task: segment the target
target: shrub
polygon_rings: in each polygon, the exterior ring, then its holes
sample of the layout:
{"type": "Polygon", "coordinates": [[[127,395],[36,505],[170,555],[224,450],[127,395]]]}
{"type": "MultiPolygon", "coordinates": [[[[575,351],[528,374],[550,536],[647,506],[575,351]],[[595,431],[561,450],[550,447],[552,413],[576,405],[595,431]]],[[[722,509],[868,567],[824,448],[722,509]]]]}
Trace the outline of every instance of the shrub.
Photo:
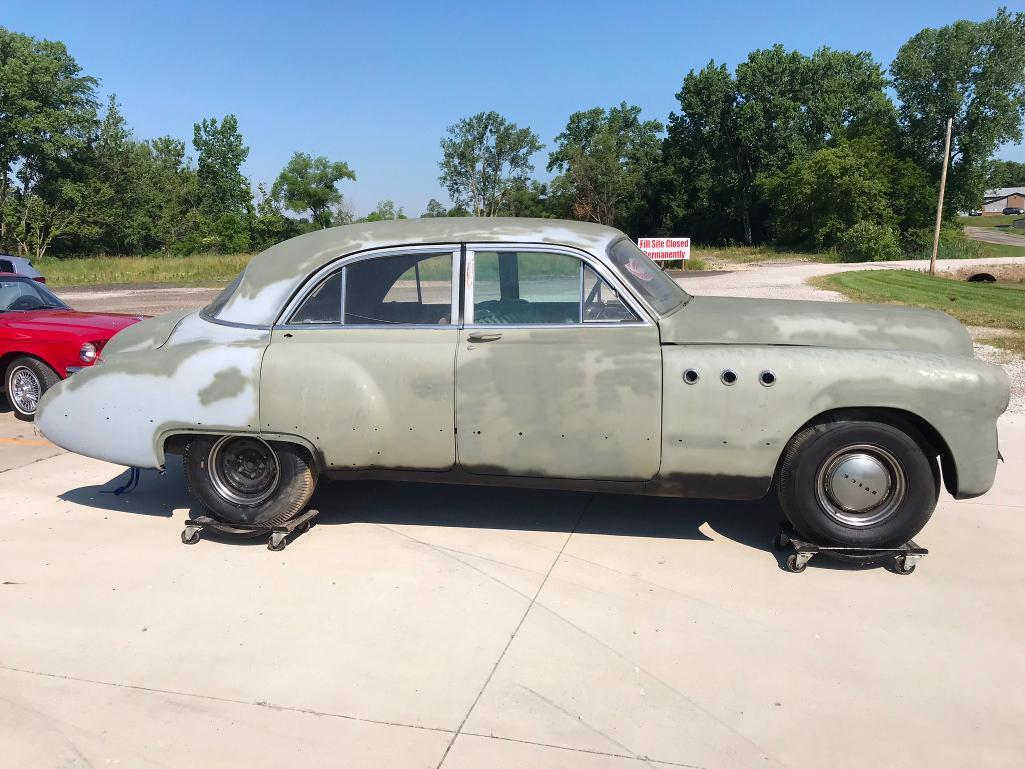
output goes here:
{"type": "Polygon", "coordinates": [[[866,221],[861,221],[842,233],[838,239],[838,251],[842,262],[886,261],[901,258],[901,251],[898,245],[896,233],[892,228],[866,221]]]}

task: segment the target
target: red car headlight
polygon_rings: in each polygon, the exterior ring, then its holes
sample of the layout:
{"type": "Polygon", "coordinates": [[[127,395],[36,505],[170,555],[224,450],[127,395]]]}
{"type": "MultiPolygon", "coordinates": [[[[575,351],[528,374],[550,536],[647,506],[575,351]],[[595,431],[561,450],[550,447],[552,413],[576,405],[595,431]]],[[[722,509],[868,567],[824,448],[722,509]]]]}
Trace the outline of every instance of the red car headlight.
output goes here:
{"type": "Polygon", "coordinates": [[[96,360],[98,356],[98,350],[96,345],[91,342],[85,342],[80,349],[80,358],[83,363],[90,364],[96,360]]]}

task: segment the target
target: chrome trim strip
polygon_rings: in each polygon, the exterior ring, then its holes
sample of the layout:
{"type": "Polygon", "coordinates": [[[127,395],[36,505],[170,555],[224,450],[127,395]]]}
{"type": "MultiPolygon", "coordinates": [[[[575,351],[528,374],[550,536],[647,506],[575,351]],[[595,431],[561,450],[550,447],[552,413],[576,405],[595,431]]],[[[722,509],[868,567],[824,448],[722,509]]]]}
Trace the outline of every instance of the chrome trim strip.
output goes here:
{"type": "Polygon", "coordinates": [[[292,332],[306,330],[347,330],[356,331],[372,329],[388,330],[392,329],[415,330],[455,330],[459,327],[454,324],[342,324],[329,324],[320,323],[316,324],[279,324],[272,327],[272,331],[285,331],[292,332]]]}
{"type": "Polygon", "coordinates": [[[200,318],[211,323],[227,327],[248,329],[257,330],[270,330],[273,326],[258,324],[250,324],[232,321],[228,321],[213,317],[201,310],[198,314],[200,318]]]}

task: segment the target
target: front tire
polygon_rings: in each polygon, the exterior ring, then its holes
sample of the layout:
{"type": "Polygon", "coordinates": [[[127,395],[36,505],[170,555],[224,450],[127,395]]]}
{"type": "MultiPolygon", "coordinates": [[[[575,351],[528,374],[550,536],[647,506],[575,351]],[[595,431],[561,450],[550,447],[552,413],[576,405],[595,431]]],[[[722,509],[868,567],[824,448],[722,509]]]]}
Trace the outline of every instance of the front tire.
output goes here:
{"type": "Polygon", "coordinates": [[[25,421],[33,421],[39,400],[46,391],[60,381],[60,377],[50,366],[35,358],[23,356],[12,361],[7,370],[5,382],[8,400],[17,419],[25,421]]]}
{"type": "Polygon", "coordinates": [[[925,526],[935,509],[939,490],[939,473],[936,460],[923,450],[921,440],[909,426],[906,431],[890,425],[866,421],[838,421],[812,425],[795,436],[785,451],[778,478],[778,494],[783,511],[796,529],[814,542],[835,546],[894,547],[909,541],[925,526]]]}
{"type": "Polygon", "coordinates": [[[211,516],[225,522],[242,526],[254,524],[273,525],[289,520],[300,512],[313,494],[318,474],[316,465],[306,449],[290,443],[269,443],[255,436],[202,436],[192,439],[186,446],[182,456],[186,486],[189,492],[211,516]]]}

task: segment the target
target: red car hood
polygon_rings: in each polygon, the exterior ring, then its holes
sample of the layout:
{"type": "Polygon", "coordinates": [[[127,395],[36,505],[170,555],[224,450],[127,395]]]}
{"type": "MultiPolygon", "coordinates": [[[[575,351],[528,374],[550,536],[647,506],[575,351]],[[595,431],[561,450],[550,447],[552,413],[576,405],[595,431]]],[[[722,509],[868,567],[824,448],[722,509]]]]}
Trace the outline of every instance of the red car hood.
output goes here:
{"type": "Polygon", "coordinates": [[[0,330],[16,336],[36,338],[49,336],[62,338],[79,337],[86,341],[97,341],[106,340],[124,328],[142,320],[145,316],[137,315],[106,313],[91,313],[56,309],[19,312],[8,312],[0,313],[0,330]]]}

